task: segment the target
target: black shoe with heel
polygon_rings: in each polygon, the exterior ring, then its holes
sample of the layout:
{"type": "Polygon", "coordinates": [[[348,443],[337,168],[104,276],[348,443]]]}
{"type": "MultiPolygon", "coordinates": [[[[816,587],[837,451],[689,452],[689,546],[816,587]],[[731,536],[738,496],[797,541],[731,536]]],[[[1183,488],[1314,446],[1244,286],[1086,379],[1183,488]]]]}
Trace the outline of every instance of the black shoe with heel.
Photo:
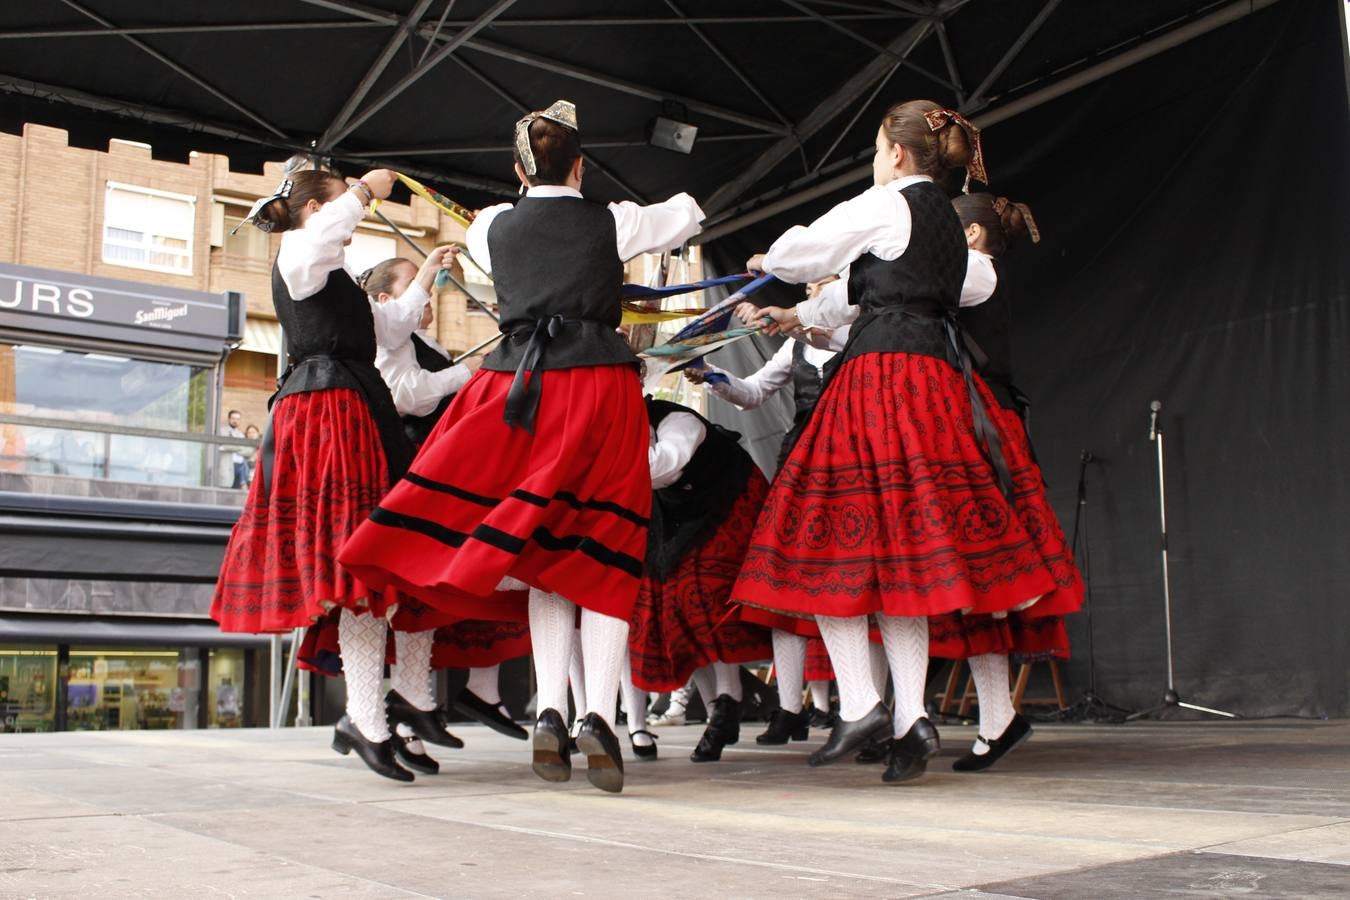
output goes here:
{"type": "Polygon", "coordinates": [[[952,767],[955,772],[975,772],[987,769],[1008,753],[1015,749],[1032,736],[1033,730],[1029,721],[1019,714],[1015,714],[1013,720],[998,738],[992,739],[977,736],[977,740],[983,743],[989,748],[986,753],[978,755],[972,752],[968,752],[954,762],[952,767]]]}
{"type": "Polygon", "coordinates": [[[460,692],[452,704],[456,711],[481,723],[506,736],[521,740],[529,740],[528,731],[505,715],[499,705],[495,705],[479,697],[466,688],[460,692]]]}
{"type": "Polygon", "coordinates": [[[533,756],[532,766],[534,773],[544,780],[552,782],[564,782],[569,780],[571,775],[571,762],[568,747],[570,740],[565,723],[559,711],[549,708],[542,712],[536,724],[532,738],[533,756]]]}
{"type": "Polygon", "coordinates": [[[624,782],[624,769],[619,740],[604,719],[596,713],[588,713],[583,720],[575,741],[580,752],[586,755],[588,764],[587,777],[593,786],[610,793],[621,793],[624,782]]]}
{"type": "Polygon", "coordinates": [[[652,761],[658,758],[658,750],[656,744],[657,736],[644,729],[629,733],[632,750],[636,758],[642,761],[652,761]],[[646,745],[639,745],[635,740],[638,735],[645,735],[653,742],[646,745]]]}
{"type": "Polygon", "coordinates": [[[924,774],[928,761],[940,751],[939,733],[927,717],[920,717],[911,727],[903,737],[892,741],[886,770],[882,777],[883,782],[893,784],[912,780],[924,774]]]}
{"type": "Polygon", "coordinates": [[[767,729],[756,737],[756,743],[762,745],[784,745],[790,741],[804,741],[808,739],[811,717],[808,712],[802,711],[794,713],[780,708],[773,712],[767,729]]]}
{"type": "Polygon", "coordinates": [[[403,782],[413,782],[415,776],[396,762],[392,739],[377,743],[364,736],[348,716],[344,715],[335,726],[332,748],[340,754],[345,755],[355,751],[357,755],[373,772],[384,777],[403,782]]]}
{"type": "Polygon", "coordinates": [[[706,728],[690,758],[694,762],[720,761],[723,748],[735,744],[739,741],[740,703],[727,694],[718,696],[713,702],[713,708],[706,728]]]}
{"type": "Polygon", "coordinates": [[[892,724],[891,714],[883,704],[879,702],[863,717],[851,722],[840,717],[825,745],[814,752],[808,757],[808,764],[812,766],[824,765],[838,760],[859,750],[869,739],[890,731],[892,724]]]}
{"type": "Polygon", "coordinates": [[[428,710],[420,710],[405,699],[397,691],[391,690],[385,697],[387,716],[392,729],[400,724],[407,725],[414,733],[417,738],[427,743],[459,750],[464,747],[463,741],[446,731],[443,712],[439,707],[428,710]]]}
{"type": "Polygon", "coordinates": [[[875,738],[869,738],[863,745],[855,757],[855,762],[862,764],[871,764],[886,763],[889,757],[891,740],[879,740],[875,738]]]}
{"type": "Polygon", "coordinates": [[[432,775],[439,773],[439,765],[437,761],[425,753],[418,738],[414,737],[404,737],[395,732],[392,739],[395,757],[400,764],[418,773],[432,775]]]}

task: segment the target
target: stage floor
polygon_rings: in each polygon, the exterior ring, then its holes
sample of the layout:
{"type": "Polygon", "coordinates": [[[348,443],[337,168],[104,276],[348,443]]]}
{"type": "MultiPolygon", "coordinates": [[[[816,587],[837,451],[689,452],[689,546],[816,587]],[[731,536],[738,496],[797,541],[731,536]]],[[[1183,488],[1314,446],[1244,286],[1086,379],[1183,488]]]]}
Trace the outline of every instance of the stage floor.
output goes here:
{"type": "Polygon", "coordinates": [[[687,759],[701,728],[663,729],[660,762],[628,765],[628,787],[620,797],[594,791],[580,772],[569,785],[547,785],[530,774],[528,746],[473,725],[461,728],[465,751],[436,750],[443,772],[406,786],[382,780],[328,749],[329,729],[0,735],[0,897],[714,897],[924,897],[1129,898],[1145,896],[1350,897],[1350,723],[1157,723],[1122,726],[1038,726],[1035,738],[988,774],[957,775],[949,764],[974,736],[973,728],[944,727],[945,749],[922,781],[894,788],[879,783],[880,768],[846,763],[812,771],[804,757],[824,736],[784,749],[757,749],[752,724],[719,764],[692,765],[687,759]]]}

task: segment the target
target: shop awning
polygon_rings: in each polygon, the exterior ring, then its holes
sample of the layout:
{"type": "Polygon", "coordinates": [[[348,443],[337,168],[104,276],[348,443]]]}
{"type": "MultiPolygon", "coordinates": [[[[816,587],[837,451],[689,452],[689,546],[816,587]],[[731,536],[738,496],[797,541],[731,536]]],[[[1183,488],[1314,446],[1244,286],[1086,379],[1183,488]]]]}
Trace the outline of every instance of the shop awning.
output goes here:
{"type": "Polygon", "coordinates": [[[266,646],[270,639],[268,635],[222,633],[214,622],[183,620],[127,620],[70,615],[58,616],[8,614],[0,618],[0,642],[45,642],[84,645],[261,646],[266,646]]]}
{"type": "Polygon", "coordinates": [[[249,317],[245,323],[243,338],[239,349],[254,352],[277,356],[281,354],[282,330],[278,322],[268,319],[249,317]]]}

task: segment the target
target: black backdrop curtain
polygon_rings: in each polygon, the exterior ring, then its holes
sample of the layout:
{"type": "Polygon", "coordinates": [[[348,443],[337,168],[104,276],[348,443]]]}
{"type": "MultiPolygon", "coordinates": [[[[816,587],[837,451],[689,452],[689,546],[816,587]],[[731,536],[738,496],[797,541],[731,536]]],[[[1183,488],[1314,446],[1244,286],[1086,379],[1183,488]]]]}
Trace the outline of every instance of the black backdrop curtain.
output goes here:
{"type": "MultiPolygon", "coordinates": [[[[1033,399],[1033,437],[1066,533],[1072,528],[1080,451],[1089,448],[1087,527],[1090,546],[1098,691],[1114,702],[1137,708],[1158,703],[1166,680],[1155,445],[1148,440],[1149,401],[1163,402],[1176,679],[1183,698],[1248,714],[1350,715],[1350,476],[1345,453],[1350,447],[1350,307],[1350,130],[1339,18],[1333,1],[1285,2],[987,130],[986,151],[995,191],[1032,205],[1045,240],[1010,251],[1005,268],[1016,298],[1015,365],[1018,382],[1033,399]]],[[[712,267],[732,272],[791,224],[807,221],[843,194],[727,237],[707,248],[712,267]]],[[[1068,672],[1075,690],[1087,686],[1087,617],[1078,614],[1070,624],[1076,654],[1068,672]]]]}

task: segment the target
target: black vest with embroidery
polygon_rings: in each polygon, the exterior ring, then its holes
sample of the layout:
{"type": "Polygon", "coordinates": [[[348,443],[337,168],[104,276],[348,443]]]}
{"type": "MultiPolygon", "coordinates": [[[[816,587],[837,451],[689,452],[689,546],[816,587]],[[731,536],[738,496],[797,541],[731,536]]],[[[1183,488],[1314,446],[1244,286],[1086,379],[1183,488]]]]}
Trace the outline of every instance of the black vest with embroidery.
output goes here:
{"type": "MultiPolygon", "coordinates": [[[[424,443],[454,398],[453,394],[442,398],[435,409],[430,413],[420,416],[403,416],[404,433],[415,449],[424,443]]],[[[428,344],[415,332],[411,338],[418,367],[430,372],[444,371],[454,365],[450,360],[428,344]]]]}
{"type": "Polygon", "coordinates": [[[911,210],[911,235],[904,254],[888,262],[868,253],[851,262],[848,284],[849,302],[861,307],[861,314],[852,329],[842,359],[850,359],[869,352],[906,352],[938,357],[954,363],[943,319],[957,313],[967,260],[967,247],[960,221],[944,190],[931,182],[918,182],[900,190],[911,210]]]}
{"type": "MultiPolygon", "coordinates": [[[[376,343],[370,300],[344,269],[333,270],[319,292],[300,301],[293,300],[278,267],[273,268],[273,304],[282,329],[289,366],[278,382],[278,390],[269,401],[269,408],[282,398],[293,394],[338,388],[352,389],[362,396],[378,430],[387,463],[390,485],[403,476],[413,454],[407,441],[389,389],[374,365],[376,343]]],[[[265,437],[264,448],[270,448],[270,441],[265,437]]]]}
{"type": "Polygon", "coordinates": [[[838,353],[825,363],[824,371],[805,359],[806,343],[797,340],[793,348],[791,370],[794,405],[794,417],[792,426],[783,439],[775,465],[780,469],[803,431],[819,399],[823,387],[839,358],[838,353]]]}
{"type": "Polygon", "coordinates": [[[620,324],[623,265],[618,255],[616,224],[611,212],[603,205],[575,197],[534,198],[525,195],[512,209],[499,214],[489,225],[488,242],[502,330],[506,337],[485,360],[482,367],[495,371],[514,371],[518,367],[538,321],[562,316],[562,321],[534,369],[549,370],[593,365],[636,364],[635,355],[616,330],[620,324]]]}
{"type": "Polygon", "coordinates": [[[658,579],[666,577],[688,553],[702,545],[716,532],[743,491],[754,465],[750,456],[739,444],[739,434],[711,423],[685,406],[648,397],[647,406],[651,427],[656,430],[664,418],[673,413],[687,413],[699,419],[706,429],[706,435],[676,482],[666,487],[654,490],[646,559],[647,575],[658,579]]]}
{"type": "Polygon", "coordinates": [[[1015,391],[1013,386],[1011,356],[1011,328],[1012,312],[1011,295],[999,266],[995,260],[994,267],[996,282],[994,290],[988,299],[978,305],[960,308],[960,320],[963,328],[976,342],[989,361],[979,371],[1003,408],[1017,410],[1019,405],[1014,401],[1015,391]]]}

